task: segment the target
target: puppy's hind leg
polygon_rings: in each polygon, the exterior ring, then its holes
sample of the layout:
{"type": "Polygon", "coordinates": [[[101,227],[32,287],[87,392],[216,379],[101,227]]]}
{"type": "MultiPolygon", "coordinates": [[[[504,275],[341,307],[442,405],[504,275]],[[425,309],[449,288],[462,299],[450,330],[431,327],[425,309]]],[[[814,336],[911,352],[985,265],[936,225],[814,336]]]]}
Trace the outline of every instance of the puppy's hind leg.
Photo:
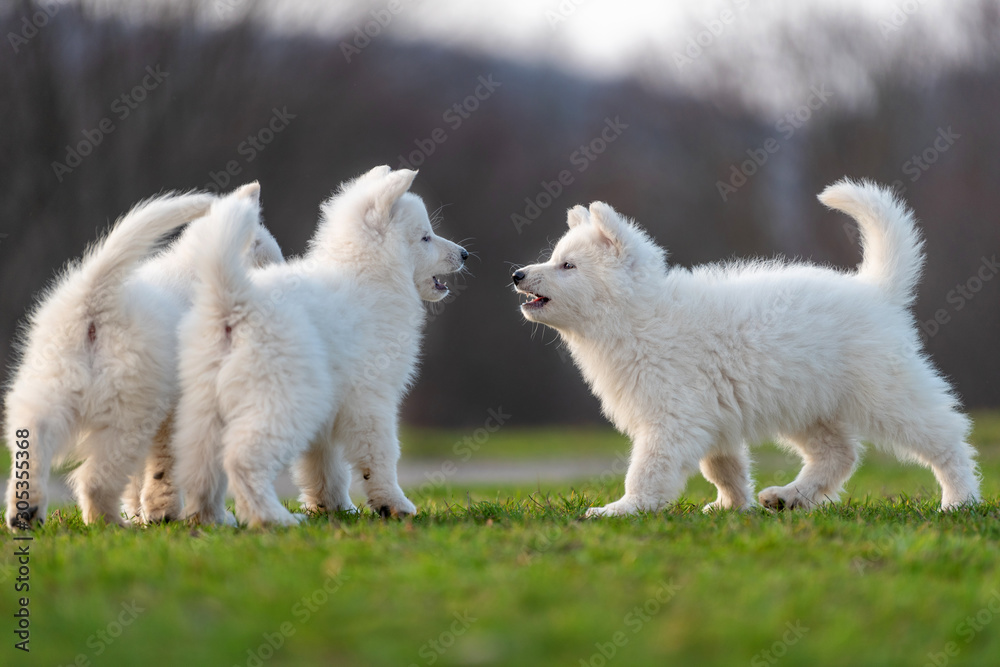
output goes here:
{"type": "Polygon", "coordinates": [[[315,512],[340,511],[357,511],[349,494],[351,479],[351,470],[345,459],[340,448],[328,436],[315,439],[309,449],[295,464],[293,468],[294,479],[301,490],[300,501],[307,510],[315,512]]]}
{"type": "Polygon", "coordinates": [[[226,427],[223,433],[223,462],[236,503],[236,515],[250,527],[270,525],[294,525],[305,519],[305,515],[292,513],[280,502],[275,489],[275,480],[279,472],[302,451],[295,451],[297,443],[301,442],[301,450],[306,448],[306,438],[292,428],[256,423],[246,419],[233,419],[226,427]],[[275,432],[292,437],[288,440],[270,435],[275,432]]]}
{"type": "Polygon", "coordinates": [[[146,462],[144,477],[141,487],[141,503],[142,517],[145,522],[166,522],[179,518],[181,511],[180,493],[175,483],[175,463],[171,441],[173,426],[173,412],[161,424],[154,438],[152,448],[146,462]]]}
{"type": "Polygon", "coordinates": [[[119,514],[120,500],[132,475],[139,474],[141,464],[153,434],[148,428],[124,429],[116,427],[104,427],[88,434],[85,442],[86,456],[83,462],[70,476],[70,482],[80,506],[84,522],[90,524],[101,520],[123,526],[128,525],[119,514]]]}
{"type": "Polygon", "coordinates": [[[804,466],[795,480],[784,487],[770,487],[761,491],[758,497],[760,504],[770,509],[800,508],[811,509],[819,504],[838,497],[844,483],[852,473],[858,461],[858,443],[846,434],[839,425],[828,422],[818,422],[804,432],[786,438],[801,451],[804,458],[804,466]]]}
{"type": "Polygon", "coordinates": [[[932,470],[942,489],[941,510],[951,510],[978,502],[980,498],[980,485],[974,448],[965,441],[970,429],[970,423],[967,417],[949,406],[945,396],[937,406],[914,411],[893,421],[895,428],[886,428],[872,437],[880,442],[892,444],[896,453],[913,457],[932,470]]]}
{"type": "Polygon", "coordinates": [[[748,509],[755,505],[753,494],[753,484],[750,472],[750,462],[747,448],[744,444],[734,451],[716,452],[707,456],[700,461],[700,469],[705,478],[718,488],[718,499],[702,508],[707,512],[718,509],[748,509]]]}
{"type": "Polygon", "coordinates": [[[223,423],[214,398],[214,383],[201,382],[184,388],[177,408],[172,436],[172,451],[174,455],[174,487],[183,497],[183,509],[180,515],[195,524],[235,524],[235,518],[226,512],[225,499],[227,480],[222,460],[222,439],[223,423]]]}

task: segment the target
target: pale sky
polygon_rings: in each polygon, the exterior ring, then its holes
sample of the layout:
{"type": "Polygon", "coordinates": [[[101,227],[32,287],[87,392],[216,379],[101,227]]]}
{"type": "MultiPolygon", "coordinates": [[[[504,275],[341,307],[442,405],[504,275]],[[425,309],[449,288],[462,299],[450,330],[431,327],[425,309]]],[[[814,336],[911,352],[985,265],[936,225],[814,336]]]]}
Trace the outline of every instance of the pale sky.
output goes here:
{"type": "MultiPolygon", "coordinates": [[[[864,105],[868,88],[867,76],[849,56],[836,60],[834,56],[803,64],[787,62],[784,51],[771,47],[782,28],[790,26],[797,38],[809,43],[812,23],[840,15],[888,55],[902,46],[919,43],[920,67],[931,77],[934,69],[967,57],[970,47],[961,30],[962,1],[947,0],[658,0],[397,0],[397,13],[388,12],[390,0],[359,2],[319,0],[264,0],[261,5],[264,23],[278,32],[338,34],[358,28],[376,29],[373,21],[381,17],[386,25],[377,27],[376,39],[423,42],[529,63],[556,67],[581,76],[602,78],[638,75],[646,83],[695,92],[704,87],[707,68],[699,55],[686,64],[678,64],[698,39],[703,53],[737,67],[741,83],[770,113],[793,103],[803,87],[801,80],[789,85],[790,80],[801,78],[802,71],[835,88],[842,103],[864,105]]],[[[251,0],[206,0],[200,4],[203,19],[214,26],[240,18],[251,0]]],[[[97,11],[142,13],[144,4],[170,8],[172,0],[88,0],[97,11]]]]}

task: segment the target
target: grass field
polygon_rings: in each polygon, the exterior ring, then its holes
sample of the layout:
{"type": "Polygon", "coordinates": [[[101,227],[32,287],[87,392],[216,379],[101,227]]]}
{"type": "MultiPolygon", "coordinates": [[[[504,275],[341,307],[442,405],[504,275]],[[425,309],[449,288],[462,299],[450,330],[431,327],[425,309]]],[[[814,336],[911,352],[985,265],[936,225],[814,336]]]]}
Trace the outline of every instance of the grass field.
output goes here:
{"type": "MultiPolygon", "coordinates": [[[[943,515],[936,510],[937,487],[930,472],[872,453],[853,477],[842,502],[810,513],[701,513],[700,506],[715,497],[706,481],[693,477],[683,501],[663,513],[622,519],[580,520],[585,508],[619,496],[622,476],[608,475],[572,484],[466,488],[456,483],[435,488],[415,519],[383,521],[369,514],[316,517],[298,528],[263,531],[171,525],[131,530],[82,526],[75,507],[60,508],[29,543],[6,538],[0,562],[0,664],[67,665],[702,665],[1000,665],[1000,415],[975,414],[987,502],[972,510],[943,515]],[[30,544],[30,655],[13,649],[17,606],[15,546],[30,544]]],[[[481,460],[603,454],[610,457],[626,443],[609,431],[526,431],[509,427],[496,432],[473,454],[481,460]]],[[[405,456],[448,459],[464,435],[454,431],[408,431],[405,456]]],[[[757,449],[757,487],[789,481],[799,464],[774,448],[757,449]]]]}

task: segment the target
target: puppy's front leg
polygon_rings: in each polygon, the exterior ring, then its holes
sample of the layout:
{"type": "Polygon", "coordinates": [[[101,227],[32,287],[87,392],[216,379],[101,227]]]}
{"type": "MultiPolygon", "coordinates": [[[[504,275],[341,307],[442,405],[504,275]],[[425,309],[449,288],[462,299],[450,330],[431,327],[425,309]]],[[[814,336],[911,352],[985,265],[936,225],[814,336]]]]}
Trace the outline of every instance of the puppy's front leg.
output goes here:
{"type": "Polygon", "coordinates": [[[12,530],[29,530],[32,526],[43,524],[47,517],[48,498],[47,489],[53,456],[69,438],[69,427],[64,421],[55,419],[45,420],[34,416],[31,411],[19,405],[14,408],[12,400],[8,398],[7,429],[7,444],[10,450],[11,466],[11,477],[7,484],[6,505],[6,523],[12,530]]]}
{"type": "Polygon", "coordinates": [[[586,517],[630,515],[642,511],[656,512],[678,498],[683,490],[689,475],[698,465],[698,451],[702,451],[688,434],[684,435],[663,431],[656,431],[634,440],[632,453],[625,481],[625,493],[622,498],[603,507],[594,507],[587,510],[586,517]]]}
{"type": "Polygon", "coordinates": [[[364,486],[369,506],[383,517],[398,517],[416,514],[416,507],[405,495],[398,483],[396,466],[399,456],[399,447],[398,440],[393,439],[393,444],[382,447],[386,449],[395,449],[395,455],[387,451],[383,457],[376,455],[370,458],[368,467],[361,467],[364,486]]]}
{"type": "Polygon", "coordinates": [[[336,439],[340,442],[348,443],[346,453],[354,469],[362,475],[363,485],[370,507],[384,517],[412,515],[416,513],[416,507],[405,495],[399,486],[397,475],[397,465],[400,455],[400,447],[394,419],[380,419],[375,416],[354,421],[355,424],[374,425],[374,428],[356,428],[350,433],[339,433],[336,439]]]}

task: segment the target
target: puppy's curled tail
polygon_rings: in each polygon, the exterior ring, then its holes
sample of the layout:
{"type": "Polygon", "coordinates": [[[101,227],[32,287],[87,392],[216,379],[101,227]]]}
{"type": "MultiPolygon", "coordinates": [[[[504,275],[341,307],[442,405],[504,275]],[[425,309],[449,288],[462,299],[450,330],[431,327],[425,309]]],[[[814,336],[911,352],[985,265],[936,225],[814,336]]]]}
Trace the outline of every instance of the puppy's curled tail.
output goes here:
{"type": "Polygon", "coordinates": [[[252,284],[249,277],[247,259],[259,225],[259,185],[255,182],[244,186],[231,195],[216,202],[200,234],[201,242],[197,264],[200,283],[195,290],[193,309],[202,322],[211,322],[218,326],[227,326],[234,314],[245,310],[252,295],[252,284]]]}
{"type": "Polygon", "coordinates": [[[96,315],[112,307],[121,287],[129,272],[156,247],[157,243],[162,237],[188,222],[205,214],[215,199],[213,195],[202,193],[177,194],[169,193],[139,203],[120,219],[102,242],[95,244],[86,254],[81,264],[82,281],[90,301],[90,313],[96,315]]]}
{"type": "Polygon", "coordinates": [[[917,284],[924,264],[923,241],[912,212],[891,190],[866,180],[858,181],[843,179],[826,188],[818,197],[825,206],[848,214],[857,221],[861,233],[863,259],[858,268],[858,277],[878,285],[894,303],[905,307],[913,304],[917,284]]]}

